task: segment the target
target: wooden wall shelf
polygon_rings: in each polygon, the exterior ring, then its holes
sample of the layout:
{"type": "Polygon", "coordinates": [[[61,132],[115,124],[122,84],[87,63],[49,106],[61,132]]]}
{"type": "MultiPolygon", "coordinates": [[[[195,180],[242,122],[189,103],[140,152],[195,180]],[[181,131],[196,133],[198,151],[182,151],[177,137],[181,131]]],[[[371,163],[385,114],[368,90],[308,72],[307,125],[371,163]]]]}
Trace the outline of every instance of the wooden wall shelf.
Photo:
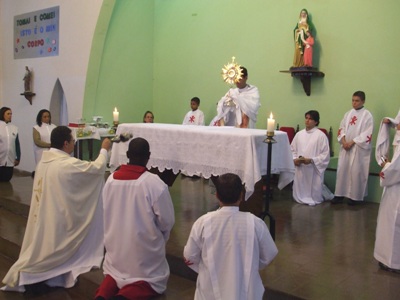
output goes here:
{"type": "Polygon", "coordinates": [[[300,78],[301,82],[302,82],[303,88],[307,96],[310,96],[311,92],[311,78],[314,77],[323,77],[326,75],[322,72],[318,71],[319,70],[315,68],[305,67],[301,67],[297,68],[292,68],[288,70],[283,70],[279,72],[286,73],[290,73],[292,77],[295,77],[300,78]]]}
{"type": "Polygon", "coordinates": [[[26,101],[27,99],[32,106],[32,100],[33,96],[37,95],[36,94],[32,92],[26,91],[26,92],[19,94],[25,97],[26,99],[26,101]]]}

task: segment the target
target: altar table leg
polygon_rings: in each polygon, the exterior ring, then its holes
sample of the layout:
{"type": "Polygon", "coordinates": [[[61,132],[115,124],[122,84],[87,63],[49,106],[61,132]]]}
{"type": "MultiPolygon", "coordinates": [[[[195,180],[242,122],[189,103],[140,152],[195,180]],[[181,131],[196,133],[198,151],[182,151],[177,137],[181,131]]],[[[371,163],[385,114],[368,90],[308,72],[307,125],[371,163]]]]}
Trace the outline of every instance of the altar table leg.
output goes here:
{"type": "Polygon", "coordinates": [[[172,186],[175,180],[179,174],[181,172],[179,172],[176,174],[174,174],[172,170],[165,170],[162,172],[160,172],[158,168],[151,168],[149,171],[154,174],[158,175],[162,181],[168,185],[170,187],[172,186]]]}
{"type": "Polygon", "coordinates": [[[82,159],[82,153],[83,149],[82,144],[82,140],[77,140],[74,146],[74,157],[79,158],[77,159],[82,159]]]}

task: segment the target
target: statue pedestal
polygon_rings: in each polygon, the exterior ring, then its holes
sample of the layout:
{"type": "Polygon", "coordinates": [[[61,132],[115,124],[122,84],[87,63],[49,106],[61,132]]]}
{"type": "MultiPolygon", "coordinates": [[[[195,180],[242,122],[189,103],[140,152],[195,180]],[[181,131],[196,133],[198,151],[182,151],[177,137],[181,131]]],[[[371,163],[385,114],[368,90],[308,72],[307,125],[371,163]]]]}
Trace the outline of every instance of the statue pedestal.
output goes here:
{"type": "Polygon", "coordinates": [[[310,67],[293,67],[288,70],[284,70],[279,72],[286,73],[291,73],[291,76],[294,77],[300,78],[301,82],[302,82],[303,88],[308,97],[311,93],[311,78],[314,77],[323,77],[326,75],[322,72],[318,71],[318,69],[310,67]]]}
{"type": "Polygon", "coordinates": [[[36,94],[32,92],[28,91],[25,92],[20,94],[21,95],[25,96],[25,97],[30,103],[32,106],[32,100],[33,96],[37,95],[36,94]]]}

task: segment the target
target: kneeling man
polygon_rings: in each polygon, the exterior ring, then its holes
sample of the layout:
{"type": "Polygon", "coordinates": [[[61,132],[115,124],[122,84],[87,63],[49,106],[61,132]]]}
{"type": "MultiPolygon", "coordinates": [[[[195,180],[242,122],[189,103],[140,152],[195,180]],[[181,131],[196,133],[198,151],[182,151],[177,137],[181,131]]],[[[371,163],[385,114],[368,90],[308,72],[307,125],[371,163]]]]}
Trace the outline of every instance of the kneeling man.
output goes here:
{"type": "Polygon", "coordinates": [[[305,124],[306,128],[297,133],[294,138],[291,145],[295,167],[295,176],[293,186],[293,197],[296,202],[312,206],[323,202],[323,195],[322,193],[324,177],[324,173],[329,163],[330,158],[328,137],[321,131],[317,128],[320,117],[318,111],[312,110],[305,113],[305,124]]]}
{"type": "Polygon", "coordinates": [[[104,249],[102,238],[103,232],[101,196],[108,153],[112,142],[108,139],[103,140],[101,152],[94,162],[83,161],[70,156],[74,149],[75,141],[69,128],[65,126],[58,126],[51,132],[51,147],[49,151],[45,151],[36,169],[29,216],[19,258],[9,271],[3,280],[6,285],[2,290],[23,292],[27,290],[36,293],[40,293],[50,286],[70,288],[74,285],[79,275],[89,271],[94,267],[100,267],[104,249]]]}
{"type": "Polygon", "coordinates": [[[174,223],[174,210],[168,187],[158,176],[147,171],[146,166],[150,156],[149,142],[142,138],[136,138],[130,141],[127,155],[129,162],[109,177],[104,188],[103,194],[105,243],[106,253],[103,268],[106,276],[96,293],[95,299],[147,299],[165,292],[170,272],[167,260],[165,247],[174,223]]]}

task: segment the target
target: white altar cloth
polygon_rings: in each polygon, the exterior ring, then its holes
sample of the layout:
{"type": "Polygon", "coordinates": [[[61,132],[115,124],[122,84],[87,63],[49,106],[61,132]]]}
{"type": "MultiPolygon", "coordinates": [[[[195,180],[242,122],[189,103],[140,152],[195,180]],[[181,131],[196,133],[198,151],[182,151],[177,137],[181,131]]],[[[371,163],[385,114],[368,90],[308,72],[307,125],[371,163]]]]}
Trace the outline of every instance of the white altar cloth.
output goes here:
{"type": "MultiPolygon", "coordinates": [[[[236,128],[232,127],[198,126],[152,123],[127,123],[119,125],[116,134],[131,133],[134,137],[143,137],[149,142],[151,154],[147,167],[157,167],[161,172],[169,168],[176,174],[180,171],[184,171],[189,176],[201,173],[202,177],[208,179],[213,175],[217,176],[228,172],[237,174],[242,180],[246,187],[246,201],[254,191],[254,186],[267,172],[267,165],[268,145],[263,142],[266,137],[266,130],[236,128]]],[[[271,174],[280,174],[278,186],[280,190],[294,179],[294,164],[288,138],[286,132],[275,131],[274,139],[278,142],[272,145],[272,153],[271,174]]],[[[119,165],[128,163],[126,153],[129,142],[113,143],[110,161],[110,169],[115,170],[119,165]]]]}

